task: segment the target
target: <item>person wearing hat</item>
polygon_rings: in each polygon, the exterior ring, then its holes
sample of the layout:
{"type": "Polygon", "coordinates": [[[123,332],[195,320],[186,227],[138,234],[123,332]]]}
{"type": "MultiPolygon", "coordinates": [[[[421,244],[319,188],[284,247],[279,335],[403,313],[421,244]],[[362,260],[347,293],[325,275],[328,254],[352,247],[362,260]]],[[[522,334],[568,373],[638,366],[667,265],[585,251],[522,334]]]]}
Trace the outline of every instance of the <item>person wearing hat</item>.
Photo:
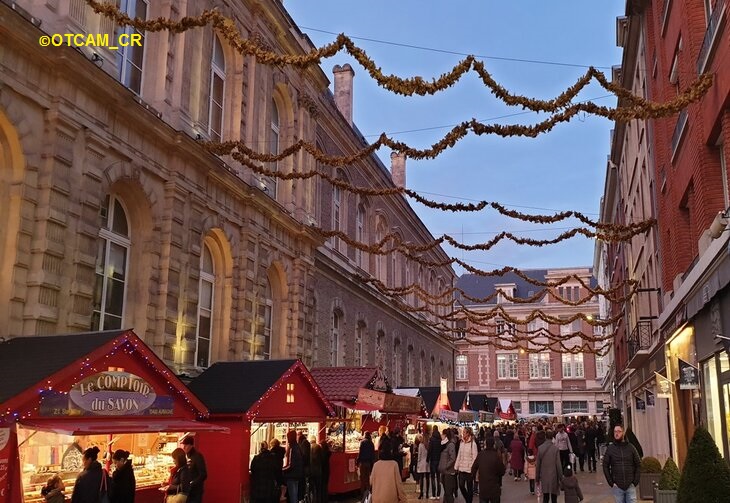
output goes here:
{"type": "Polygon", "coordinates": [[[182,440],[182,447],[186,454],[191,477],[190,486],[187,503],[202,503],[204,490],[204,483],[207,478],[207,473],[205,461],[203,456],[194,446],[194,437],[188,436],[182,440]]]}

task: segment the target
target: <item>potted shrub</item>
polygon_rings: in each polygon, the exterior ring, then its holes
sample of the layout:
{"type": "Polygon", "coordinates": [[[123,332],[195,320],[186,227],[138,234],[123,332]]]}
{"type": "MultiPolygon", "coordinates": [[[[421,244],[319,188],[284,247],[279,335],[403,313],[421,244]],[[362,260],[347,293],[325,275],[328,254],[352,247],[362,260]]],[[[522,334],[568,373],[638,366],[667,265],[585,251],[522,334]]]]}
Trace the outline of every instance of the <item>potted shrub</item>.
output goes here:
{"type": "Polygon", "coordinates": [[[654,486],[659,480],[662,469],[661,463],[655,457],[646,457],[641,460],[640,477],[639,491],[641,499],[651,499],[653,494],[654,486]]]}
{"type": "Polygon", "coordinates": [[[702,427],[698,427],[691,441],[681,476],[677,494],[677,503],[708,503],[728,501],[728,495],[730,495],[730,467],[721,455],[713,439],[706,429],[702,427]]]}
{"type": "Polygon", "coordinates": [[[654,500],[655,503],[676,503],[677,499],[677,489],[679,485],[680,478],[680,474],[677,466],[673,459],[669,458],[666,462],[662,470],[658,485],[655,491],[654,500]]]}

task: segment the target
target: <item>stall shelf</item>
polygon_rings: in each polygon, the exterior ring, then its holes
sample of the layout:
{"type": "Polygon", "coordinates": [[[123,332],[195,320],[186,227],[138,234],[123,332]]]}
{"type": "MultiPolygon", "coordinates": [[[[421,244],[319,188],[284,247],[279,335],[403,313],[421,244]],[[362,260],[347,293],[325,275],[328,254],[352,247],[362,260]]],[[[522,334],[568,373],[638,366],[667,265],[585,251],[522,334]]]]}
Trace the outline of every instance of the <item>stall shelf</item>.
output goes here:
{"type": "Polygon", "coordinates": [[[292,428],[310,437],[319,436],[320,426],[328,416],[334,415],[334,411],[308,370],[300,360],[260,360],[262,361],[217,362],[189,383],[189,387],[210,411],[210,422],[230,429],[230,435],[224,436],[217,432],[202,432],[197,435],[196,445],[205,453],[209,476],[206,485],[206,500],[217,502],[244,502],[249,500],[249,465],[261,441],[269,441],[276,437],[286,448],[286,432],[292,428]]]}
{"type": "Polygon", "coordinates": [[[162,496],[158,488],[167,483],[172,460],[169,454],[185,435],[204,430],[219,430],[224,433],[225,428],[200,421],[209,415],[205,407],[139,337],[129,329],[55,336],[12,338],[0,344],[0,472],[8,472],[8,477],[0,477],[0,500],[4,503],[33,503],[43,501],[39,491],[50,475],[57,474],[65,481],[67,497],[71,494],[76,477],[81,470],[81,454],[87,447],[98,446],[104,459],[99,460],[110,468],[109,454],[119,448],[131,451],[137,483],[136,502],[159,502],[162,496]]]}

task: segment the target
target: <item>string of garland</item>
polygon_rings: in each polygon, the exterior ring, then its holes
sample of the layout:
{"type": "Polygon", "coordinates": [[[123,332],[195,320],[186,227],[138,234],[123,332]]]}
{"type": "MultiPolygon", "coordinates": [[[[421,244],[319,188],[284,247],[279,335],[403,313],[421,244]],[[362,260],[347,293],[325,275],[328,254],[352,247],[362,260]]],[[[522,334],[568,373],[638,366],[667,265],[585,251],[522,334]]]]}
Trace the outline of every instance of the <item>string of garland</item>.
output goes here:
{"type": "Polygon", "coordinates": [[[458,287],[449,287],[436,294],[432,294],[425,290],[420,284],[414,283],[406,286],[396,287],[389,287],[378,279],[356,273],[353,278],[360,283],[371,284],[384,295],[392,295],[401,297],[414,294],[420,299],[434,305],[448,307],[453,306],[455,295],[457,299],[466,300],[474,304],[489,304],[499,296],[514,304],[531,304],[541,302],[546,296],[564,305],[575,307],[594,301],[594,297],[598,295],[602,296],[612,303],[623,303],[629,300],[636,292],[638,284],[629,285],[624,281],[609,289],[595,288],[594,292],[589,295],[575,301],[569,300],[559,295],[552,289],[544,288],[527,297],[516,297],[498,290],[484,297],[474,297],[458,287]],[[616,296],[617,292],[625,291],[628,286],[630,290],[625,294],[616,296]]]}
{"type": "Polygon", "coordinates": [[[234,159],[247,167],[258,175],[285,180],[299,180],[312,178],[316,176],[321,178],[342,190],[362,196],[383,196],[406,195],[430,207],[448,211],[478,211],[486,207],[491,207],[503,215],[514,219],[537,224],[547,224],[556,223],[571,218],[575,218],[588,225],[594,226],[608,234],[616,234],[620,236],[644,232],[656,223],[654,219],[624,224],[619,224],[600,222],[591,219],[579,212],[573,210],[560,212],[554,215],[532,215],[508,209],[499,203],[486,201],[466,204],[461,203],[447,204],[429,200],[421,196],[414,191],[401,187],[386,187],[380,188],[355,186],[347,181],[320,170],[315,170],[304,172],[297,172],[283,173],[256,163],[239,153],[229,151],[226,144],[216,144],[207,142],[203,145],[216,155],[231,155],[234,159]]]}
{"type": "MultiPolygon", "coordinates": [[[[630,91],[610,82],[603,73],[592,67],[575,83],[553,100],[540,100],[512,94],[494,80],[481,62],[471,55],[456,64],[452,69],[429,82],[421,76],[403,78],[393,75],[385,75],[375,62],[346,35],[340,33],[334,42],[301,55],[279,54],[264,48],[257,41],[244,38],[233,20],[214,10],[206,10],[199,16],[187,16],[177,21],[160,17],[149,20],[130,17],[115,5],[100,3],[94,0],[86,0],[87,4],[98,14],[111,18],[120,26],[132,26],[141,31],[181,33],[191,29],[209,25],[216,29],[221,36],[229,42],[232,48],[243,55],[253,56],[260,64],[280,66],[287,65],[302,68],[321,63],[322,59],[331,57],[343,50],[353,57],[381,87],[393,93],[406,96],[419,95],[431,95],[452,87],[469,71],[475,71],[493,95],[508,105],[519,106],[534,111],[553,112],[569,106],[576,95],[594,79],[605,89],[618,95],[630,104],[627,110],[648,115],[642,118],[664,116],[660,114],[676,113],[687,104],[680,105],[681,99],[677,100],[675,112],[668,112],[667,104],[656,103],[634,95],[630,91]]],[[[688,89],[689,93],[699,92],[703,95],[712,83],[712,76],[703,73],[688,89]]],[[[600,115],[615,120],[608,107],[600,107],[591,102],[581,104],[580,111],[600,115]]]]}

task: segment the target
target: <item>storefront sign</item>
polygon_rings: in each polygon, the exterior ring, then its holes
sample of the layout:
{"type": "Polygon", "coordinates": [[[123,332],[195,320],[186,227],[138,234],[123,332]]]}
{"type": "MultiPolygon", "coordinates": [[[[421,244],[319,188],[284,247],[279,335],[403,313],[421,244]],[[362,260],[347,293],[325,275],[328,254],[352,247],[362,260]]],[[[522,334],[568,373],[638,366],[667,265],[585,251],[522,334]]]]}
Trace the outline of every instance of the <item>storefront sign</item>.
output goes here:
{"type": "Polygon", "coordinates": [[[464,411],[458,411],[458,421],[464,423],[474,422],[478,421],[479,417],[479,413],[475,411],[468,410],[464,411]]]}
{"type": "Polygon", "coordinates": [[[131,373],[120,371],[105,371],[90,376],[76,383],[66,394],[50,390],[44,391],[41,396],[40,416],[124,416],[147,415],[173,415],[173,401],[171,396],[157,396],[152,386],[142,378],[131,373]]]}
{"type": "Polygon", "coordinates": [[[645,397],[646,407],[651,408],[655,407],[655,397],[654,393],[648,390],[645,390],[645,397]]]}
{"type": "Polygon", "coordinates": [[[637,396],[635,396],[635,407],[637,411],[645,411],[646,409],[646,404],[644,400],[637,396]]]}
{"type": "Polygon", "coordinates": [[[493,422],[494,420],[494,413],[485,411],[479,411],[479,421],[482,422],[493,422]]]}
{"type": "Polygon", "coordinates": [[[699,373],[697,368],[681,359],[678,358],[679,374],[679,390],[688,390],[699,389],[699,373]]]}
{"type": "Polygon", "coordinates": [[[446,421],[457,422],[459,417],[458,413],[453,411],[443,409],[440,412],[439,418],[443,421],[446,421]]]}
{"type": "Polygon", "coordinates": [[[665,377],[660,374],[655,372],[657,388],[657,392],[656,397],[661,398],[671,398],[671,387],[672,383],[665,377]]]}
{"type": "Polygon", "coordinates": [[[366,406],[372,407],[378,410],[382,409],[385,403],[385,393],[379,391],[363,388],[358,389],[357,404],[368,405],[366,406]]]}
{"type": "Polygon", "coordinates": [[[422,406],[422,399],[419,397],[414,397],[391,394],[385,394],[384,403],[382,410],[384,412],[392,413],[417,414],[421,412],[422,406]]]}

